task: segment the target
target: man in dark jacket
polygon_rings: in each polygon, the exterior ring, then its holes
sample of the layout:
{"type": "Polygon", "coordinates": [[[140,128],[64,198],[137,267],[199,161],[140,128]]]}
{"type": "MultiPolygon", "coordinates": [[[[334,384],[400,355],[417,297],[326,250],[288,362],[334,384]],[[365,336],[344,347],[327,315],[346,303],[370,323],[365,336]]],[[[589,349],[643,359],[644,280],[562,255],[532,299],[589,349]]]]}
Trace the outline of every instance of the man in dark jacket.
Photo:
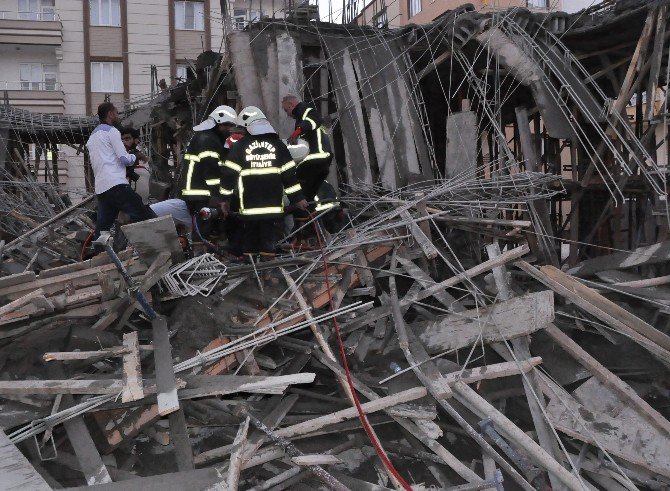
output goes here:
{"type": "Polygon", "coordinates": [[[282,100],[282,107],[289,117],[294,118],[296,122],[294,131],[288,140],[290,144],[295,144],[299,136],[306,140],[309,145],[310,152],[297,167],[296,175],[303,189],[305,197],[308,201],[314,201],[321,184],[328,176],[332,157],[330,141],[323,126],[323,119],[317,110],[300,101],[293,95],[287,95],[282,100]]]}
{"type": "Polygon", "coordinates": [[[246,128],[248,134],[233,145],[222,168],[221,192],[225,210],[234,194],[238,196],[240,225],[231,239],[231,252],[237,256],[248,253],[273,253],[275,248],[275,221],[284,217],[284,204],[283,197],[285,193],[292,204],[304,210],[308,207],[295,174],[296,165],[287,147],[281,140],[260,109],[250,106],[240,112],[237,120],[239,126],[246,128]]]}
{"type": "Polygon", "coordinates": [[[226,140],[230,135],[236,124],[237,115],[230,106],[218,106],[206,120],[193,128],[194,134],[185,153],[182,165],[178,197],[186,202],[191,214],[197,214],[203,207],[217,206],[220,201],[220,170],[227,151],[224,146],[226,140]]]}

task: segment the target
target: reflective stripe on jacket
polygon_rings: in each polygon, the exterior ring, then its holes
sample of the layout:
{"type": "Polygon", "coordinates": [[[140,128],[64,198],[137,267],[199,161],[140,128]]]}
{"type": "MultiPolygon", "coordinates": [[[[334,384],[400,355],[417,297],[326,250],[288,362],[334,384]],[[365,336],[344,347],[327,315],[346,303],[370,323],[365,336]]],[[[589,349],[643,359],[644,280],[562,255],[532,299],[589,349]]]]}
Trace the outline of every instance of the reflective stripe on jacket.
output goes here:
{"type": "Polygon", "coordinates": [[[237,142],[230,151],[222,167],[220,195],[225,198],[237,192],[239,197],[241,217],[249,219],[262,219],[283,216],[284,211],[283,194],[287,195],[292,204],[303,199],[302,188],[295,178],[296,165],[286,146],[274,132],[255,136],[249,135],[237,142]]]}

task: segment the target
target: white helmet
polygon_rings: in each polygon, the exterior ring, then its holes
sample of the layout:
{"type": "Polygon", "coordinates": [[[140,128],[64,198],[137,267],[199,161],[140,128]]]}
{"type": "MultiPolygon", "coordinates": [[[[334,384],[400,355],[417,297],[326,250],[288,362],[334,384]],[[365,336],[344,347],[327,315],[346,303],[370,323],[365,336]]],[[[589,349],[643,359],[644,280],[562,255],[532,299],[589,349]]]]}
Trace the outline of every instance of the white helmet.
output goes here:
{"type": "Polygon", "coordinates": [[[236,124],[237,117],[237,113],[232,107],[225,105],[221,105],[214,110],[209,116],[218,124],[236,124]]]}
{"type": "Polygon", "coordinates": [[[241,111],[238,116],[237,121],[238,126],[243,126],[241,127],[247,128],[254,122],[260,120],[267,119],[263,112],[258,108],[254,106],[248,106],[241,111]]]}
{"type": "Polygon", "coordinates": [[[300,163],[309,153],[309,144],[303,139],[298,139],[295,145],[292,145],[287,143],[287,147],[293,159],[296,163],[300,163]]]}

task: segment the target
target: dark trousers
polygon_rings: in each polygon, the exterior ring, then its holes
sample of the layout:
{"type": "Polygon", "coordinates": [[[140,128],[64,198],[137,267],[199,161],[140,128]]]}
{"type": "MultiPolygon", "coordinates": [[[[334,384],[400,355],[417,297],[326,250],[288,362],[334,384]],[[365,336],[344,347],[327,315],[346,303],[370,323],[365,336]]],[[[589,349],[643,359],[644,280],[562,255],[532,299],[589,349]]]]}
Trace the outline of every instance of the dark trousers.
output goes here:
{"type": "Polygon", "coordinates": [[[332,160],[332,156],[327,158],[310,160],[299,165],[296,171],[296,176],[301,185],[305,199],[309,202],[313,201],[322,183],[327,177],[329,173],[330,164],[332,160]]]}
{"type": "Polygon", "coordinates": [[[237,225],[230,239],[231,253],[239,256],[246,253],[275,253],[276,219],[247,220],[242,219],[238,220],[237,225]]]}
{"type": "Polygon", "coordinates": [[[143,204],[142,199],[128,184],[122,184],[113,187],[106,191],[97,195],[97,210],[96,227],[94,237],[96,240],[99,236],[101,231],[109,231],[114,223],[120,211],[122,211],[128,215],[132,223],[157,217],[149,206],[143,204]]]}

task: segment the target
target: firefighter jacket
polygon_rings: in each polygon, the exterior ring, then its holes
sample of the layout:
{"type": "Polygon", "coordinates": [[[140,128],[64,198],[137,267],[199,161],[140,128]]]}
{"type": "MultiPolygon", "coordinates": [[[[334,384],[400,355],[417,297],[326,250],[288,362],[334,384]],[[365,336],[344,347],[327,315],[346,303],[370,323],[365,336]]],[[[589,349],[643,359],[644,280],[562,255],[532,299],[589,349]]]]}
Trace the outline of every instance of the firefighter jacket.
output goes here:
{"type": "Polygon", "coordinates": [[[315,211],[320,212],[331,209],[341,209],[341,205],[337,198],[337,193],[335,189],[328,181],[324,180],[320,186],[317,194],[315,197],[315,211]]]}
{"type": "Polygon", "coordinates": [[[300,162],[301,166],[307,164],[313,160],[323,160],[331,158],[331,148],[330,141],[325,129],[322,125],[323,119],[316,109],[307,105],[305,102],[301,102],[293,109],[293,116],[296,120],[295,129],[300,128],[302,137],[306,140],[309,145],[310,152],[308,156],[300,162]]]}
{"type": "Polygon", "coordinates": [[[292,204],[304,199],[301,187],[295,176],[296,165],[285,145],[275,132],[257,135],[248,135],[240,140],[231,148],[222,168],[220,193],[224,199],[229,199],[234,193],[238,193],[240,217],[244,219],[264,219],[281,217],[284,213],[283,194],[287,195],[292,204]]]}
{"type": "Polygon", "coordinates": [[[182,166],[182,172],[180,178],[180,197],[186,201],[208,201],[212,198],[219,198],[220,176],[220,167],[225,157],[225,149],[217,133],[213,130],[195,132],[184,156],[182,166]]]}

